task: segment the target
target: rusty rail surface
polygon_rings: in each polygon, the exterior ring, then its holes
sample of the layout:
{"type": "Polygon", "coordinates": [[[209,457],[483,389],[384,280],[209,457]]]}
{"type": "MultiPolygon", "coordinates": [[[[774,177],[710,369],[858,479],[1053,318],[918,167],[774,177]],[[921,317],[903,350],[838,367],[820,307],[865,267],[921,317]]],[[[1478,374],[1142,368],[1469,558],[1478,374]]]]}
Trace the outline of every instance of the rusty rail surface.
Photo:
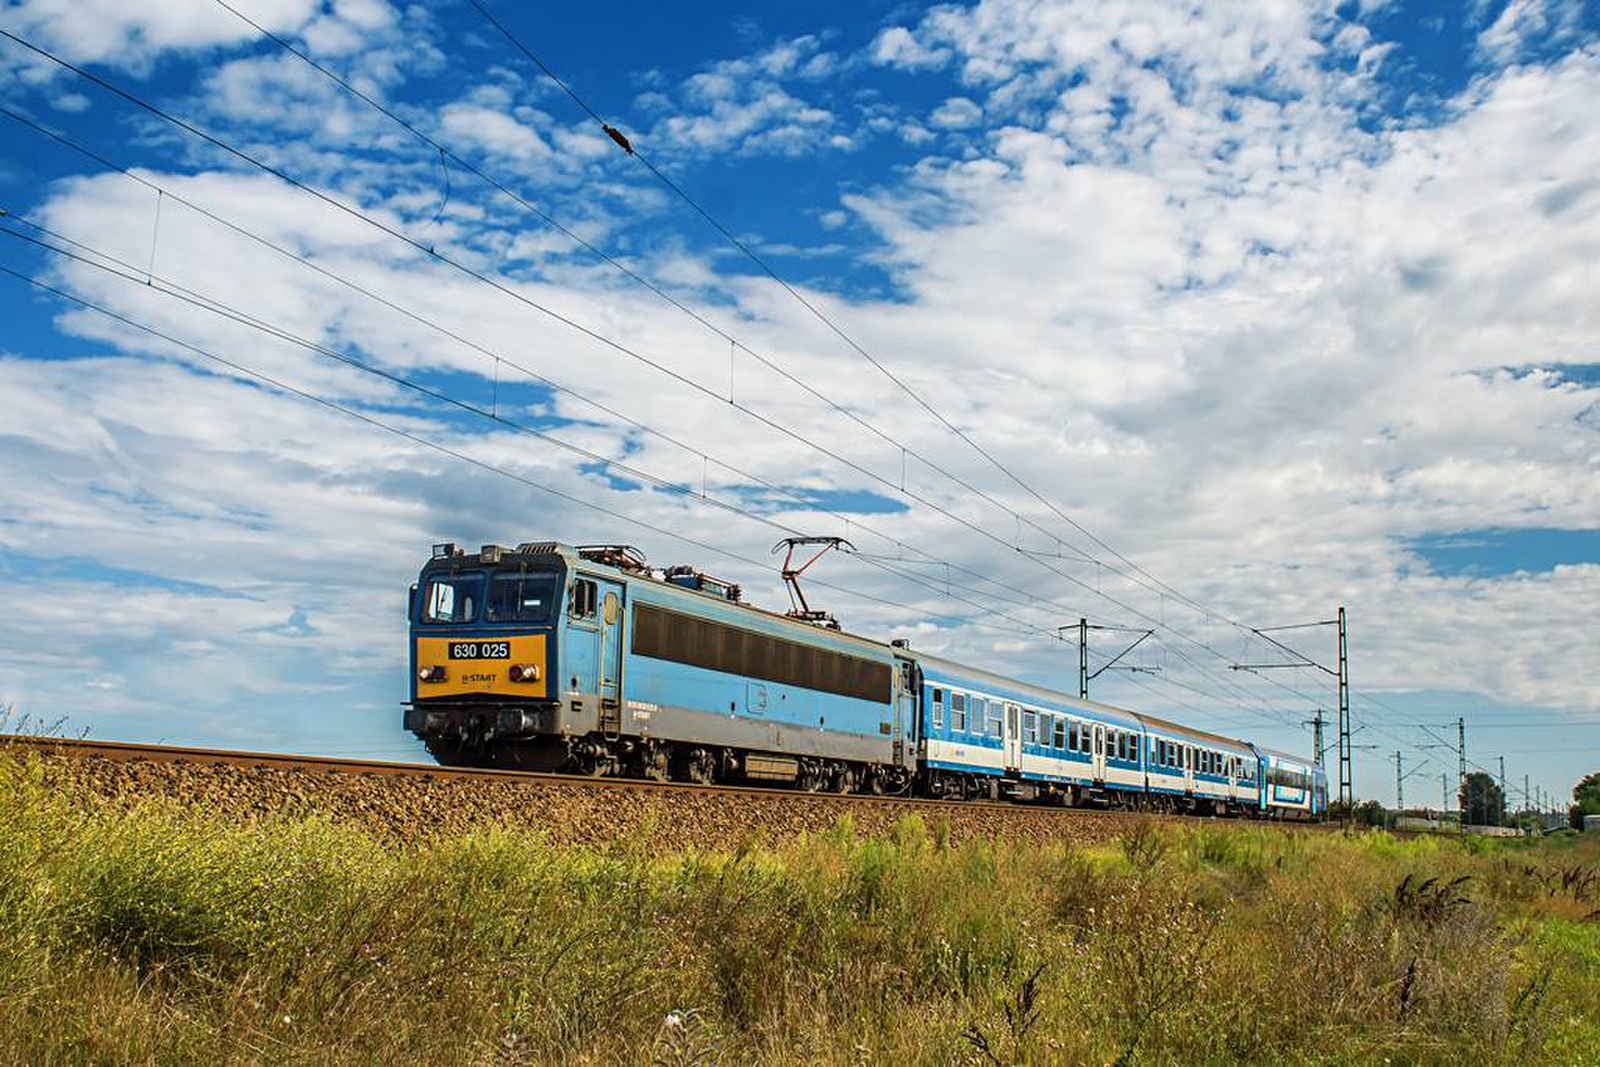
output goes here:
{"type": "Polygon", "coordinates": [[[1019,805],[1007,801],[963,800],[788,790],[780,787],[654,781],[495,768],[448,767],[436,764],[258,752],[66,738],[0,735],[0,753],[11,747],[77,758],[101,758],[110,760],[233,765],[342,774],[416,776],[439,779],[506,780],[571,787],[659,792],[704,792],[771,797],[785,794],[844,802],[891,803],[944,808],[1015,810],[1019,805]]]}
{"type": "MultiPolygon", "coordinates": [[[[233,765],[334,774],[407,776],[439,779],[498,780],[589,789],[631,790],[664,793],[712,793],[769,797],[783,795],[860,804],[886,803],[938,810],[971,810],[1047,812],[1067,819],[1079,814],[1110,815],[1215,823],[1215,817],[1142,812],[1117,808],[1072,808],[994,800],[963,800],[785,790],[780,787],[664,782],[491,768],[448,767],[436,764],[274,753],[95,740],[0,734],[0,754],[16,749],[75,758],[99,758],[108,760],[233,765]]],[[[1285,821],[1236,820],[1283,827],[1342,830],[1341,824],[1285,821]]]]}

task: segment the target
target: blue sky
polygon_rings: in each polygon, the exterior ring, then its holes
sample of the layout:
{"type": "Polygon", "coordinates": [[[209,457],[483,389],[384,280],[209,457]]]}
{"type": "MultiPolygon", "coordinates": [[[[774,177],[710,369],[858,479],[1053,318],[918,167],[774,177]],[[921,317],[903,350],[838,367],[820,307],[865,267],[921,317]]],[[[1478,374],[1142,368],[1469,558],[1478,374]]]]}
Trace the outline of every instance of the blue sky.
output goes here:
{"type": "MultiPolygon", "coordinates": [[[[1359,790],[1391,800],[1395,748],[1420,781],[1454,765],[1422,728],[1467,716],[1472,758],[1558,792],[1600,763],[1600,359],[1594,267],[1600,248],[1600,14],[1592,2],[1488,0],[1442,17],[1436,5],[1381,2],[1176,7],[1155,3],[812,4],[753,14],[736,6],[580,5],[556,18],[515,4],[488,4],[517,37],[816,307],[1003,469],[936,420],[618,148],[467,4],[398,8],[380,0],[240,0],[235,6],[680,303],[689,316],[494,191],[215,3],[6,1],[0,25],[404,236],[401,241],[8,41],[1,48],[0,147],[0,264],[160,333],[160,337],[0,275],[1,456],[0,571],[17,598],[0,625],[0,703],[101,736],[393,756],[416,754],[397,724],[405,690],[403,592],[432,541],[623,540],[739,581],[758,604],[783,605],[770,545],[786,530],[847,535],[862,553],[827,563],[823,598],[852,628],[1069,686],[1075,655],[1051,635],[1078,618],[1159,629],[1133,660],[1160,673],[1103,675],[1098,695],[1296,750],[1310,745],[1301,723],[1332,697],[1318,672],[1228,670],[1271,653],[1247,628],[1351,614],[1359,790]],[[272,327],[276,338],[204,310],[207,303],[272,327]],[[80,241],[76,261],[22,239],[80,241]],[[26,122],[84,145],[112,166],[55,143],[26,122]]],[[[1308,630],[1306,651],[1326,659],[1327,634],[1308,630]]]]}

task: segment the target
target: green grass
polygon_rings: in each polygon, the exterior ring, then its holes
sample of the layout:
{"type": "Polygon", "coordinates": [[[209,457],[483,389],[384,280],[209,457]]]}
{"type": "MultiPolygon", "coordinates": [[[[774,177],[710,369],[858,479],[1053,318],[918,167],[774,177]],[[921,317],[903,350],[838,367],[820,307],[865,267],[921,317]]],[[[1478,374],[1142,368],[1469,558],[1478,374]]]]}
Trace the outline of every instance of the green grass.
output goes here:
{"type": "Polygon", "coordinates": [[[848,823],[778,849],[660,855],[646,833],[603,850],[559,849],[496,827],[398,850],[351,827],[298,819],[239,827],[160,805],[111,805],[49,787],[37,766],[0,759],[0,1061],[35,1064],[151,1062],[1036,1063],[1583,1063],[1600,1061],[1600,904],[1580,873],[1600,865],[1596,841],[1488,843],[1295,832],[1224,824],[1186,829],[1134,821],[1120,841],[1096,847],[948,846],[948,835],[907,818],[888,839],[863,838],[848,823]]]}

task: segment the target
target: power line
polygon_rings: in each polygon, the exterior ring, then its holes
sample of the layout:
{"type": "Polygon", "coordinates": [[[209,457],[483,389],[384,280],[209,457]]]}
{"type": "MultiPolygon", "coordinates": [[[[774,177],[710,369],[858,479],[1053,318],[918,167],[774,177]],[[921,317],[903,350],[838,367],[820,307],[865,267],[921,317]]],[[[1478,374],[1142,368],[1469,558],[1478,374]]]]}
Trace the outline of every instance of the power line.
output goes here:
{"type": "MultiPolygon", "coordinates": [[[[940,566],[1037,600],[1036,595],[958,563],[937,557],[908,541],[879,530],[868,523],[818,506],[814,500],[711,454],[667,432],[636,419],[580,391],[552,380],[501,352],[490,349],[310,259],[220,215],[147,178],[68,137],[48,129],[0,104],[0,113],[101,164],[216,223],[308,269],[494,361],[514,369],[546,388],[570,396],[609,416],[694,455],[728,473],[751,482],[798,505],[879,537],[898,549],[922,556],[920,560],[852,553],[859,557],[897,565],[918,564],[940,566]]],[[[64,235],[45,229],[21,216],[13,215],[18,221],[79,247],[87,247],[64,235]]],[[[1047,601],[1044,605],[1063,611],[1079,610],[1070,606],[1047,601]]]]}
{"type": "MultiPolygon", "coordinates": [[[[1245,625],[1205,606],[1158,579],[1082,525],[1028,483],[933,406],[794,287],[745,242],[713,216],[678,183],[658,167],[619,130],[603,118],[478,0],[467,2],[515,48],[591,117],[614,143],[639,162],[737,250],[752,261],[820,322],[944,427],[1036,501],[1096,545],[1160,589],[1206,616],[1213,616],[1242,629],[1245,625]]],[[[1056,536],[1011,509],[1006,509],[1047,536],[1056,536]]],[[[1093,562],[1103,565],[1133,582],[1137,580],[1115,567],[1090,557],[1093,562]]]]}
{"type": "MultiPolygon", "coordinates": [[[[755,567],[765,567],[764,562],[579,497],[437,442],[376,417],[255,370],[45,282],[0,264],[0,272],[28,283],[40,289],[282,391],[339,412],[433,450],[578,505],[725,558],[755,567]]],[[[823,580],[813,580],[813,584],[883,605],[933,618],[1009,632],[1019,631],[976,620],[933,612],[823,580]]],[[[120,271],[108,271],[134,284],[142,284],[138,278],[120,271]]],[[[159,290],[166,295],[177,295],[164,288],[159,290]]],[[[80,259],[89,266],[105,267],[80,259]]],[[[447,398],[447,402],[471,407],[447,398]]],[[[242,325],[254,324],[240,319],[242,325]]]]}
{"type": "MultiPolygon", "coordinates": [[[[98,304],[0,264],[0,271],[48,292],[266,384],[349,416],[490,472],[499,474],[562,499],[663,535],[722,557],[759,567],[761,562],[648,521],[642,520],[547,485],[390,424],[380,419],[266,375],[98,304]]],[[[190,297],[166,287],[171,283],[155,275],[144,282],[124,264],[108,256],[103,257],[124,266],[125,270],[116,270],[69,252],[33,241],[53,252],[70,257],[86,265],[218,314],[302,347],[318,347],[241,313],[231,313],[224,306],[197,296],[190,297]]],[[[976,620],[929,611],[829,582],[816,580],[814,584],[876,603],[929,617],[1009,632],[1026,632],[976,620]]],[[[418,385],[347,358],[340,361],[469,410],[484,417],[492,417],[481,410],[418,385]]],[[[31,240],[1,226],[1,232],[31,240]]],[[[1040,628],[1023,623],[1025,628],[1043,633],[1040,628]]],[[[1183,705],[1203,715],[1191,705],[1183,705]]]]}
{"type": "MultiPolygon", "coordinates": [[[[511,289],[492,278],[404,234],[398,230],[301,181],[115,85],[1,28],[1,35],[227,153],[258,168],[363,222],[618,352],[639,361],[697,391],[721,401],[725,398],[715,391],[558,312],[511,289]]],[[[1226,661],[1227,657],[1215,648],[1093,587],[1047,562],[1039,553],[1025,552],[993,533],[867,468],[730,398],[726,402],[753,419],[924,505],[1001,546],[1011,549],[1060,577],[1158,626],[1226,661]]],[[[1221,685],[1247,700],[1255,699],[1224,678],[1221,685]]],[[[1209,673],[1191,658],[1180,653],[1183,659],[1202,674],[1209,673]]]]}
{"type": "MultiPolygon", "coordinates": [[[[763,523],[781,531],[792,532],[790,528],[736,506],[693,492],[692,488],[672,483],[626,464],[616,462],[543,432],[535,430],[434,389],[414,382],[294,335],[259,318],[187,289],[153,273],[145,273],[141,282],[137,266],[40,227],[18,216],[12,216],[123,269],[118,270],[4,227],[0,231],[124,280],[150,289],[321,355],[479,416],[517,430],[611,467],[631,477],[647,480],[692,499],[763,523]]],[[[1054,637],[1050,631],[1008,614],[929,584],[918,575],[907,574],[891,566],[868,563],[924,588],[1006,619],[1017,626],[1003,627],[957,616],[946,616],[918,608],[926,615],[1028,636],[1033,634],[1054,637]]],[[[905,605],[844,588],[862,597],[906,610],[905,605]]],[[[1172,684],[1210,699],[1216,699],[1216,695],[1179,683],[1172,684]]],[[[1210,718],[1205,712],[1184,701],[1172,701],[1204,717],[1210,718]]],[[[130,324],[149,331],[146,327],[128,320],[130,324]]],[[[104,309],[88,305],[107,314],[104,309]]]]}

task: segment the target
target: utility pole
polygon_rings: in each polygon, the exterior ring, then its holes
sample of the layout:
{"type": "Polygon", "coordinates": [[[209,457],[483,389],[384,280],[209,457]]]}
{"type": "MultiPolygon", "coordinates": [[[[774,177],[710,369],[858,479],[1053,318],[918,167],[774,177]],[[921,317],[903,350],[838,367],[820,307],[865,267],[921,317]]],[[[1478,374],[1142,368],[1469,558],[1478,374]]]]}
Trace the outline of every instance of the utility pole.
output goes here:
{"type": "Polygon", "coordinates": [[[1340,604],[1335,619],[1299,624],[1257,628],[1252,627],[1251,632],[1294,658],[1290,661],[1230,664],[1230,669],[1257,672],[1264,669],[1287,668],[1315,668],[1336,679],[1338,703],[1338,800],[1347,812],[1353,802],[1349,664],[1346,609],[1340,604]],[[1337,669],[1331,669],[1267,634],[1273,632],[1334,625],[1337,629],[1337,669]]]}
{"type": "Polygon", "coordinates": [[[1344,605],[1339,605],[1337,613],[1338,690],[1338,705],[1340,798],[1347,808],[1353,801],[1351,757],[1351,730],[1349,700],[1349,680],[1346,611],[1344,605]]]}
{"type": "Polygon", "coordinates": [[[1441,782],[1441,789],[1443,801],[1443,813],[1448,815],[1449,809],[1449,801],[1448,778],[1447,773],[1441,772],[1440,776],[1441,782]]]}
{"type": "Polygon", "coordinates": [[[1397,812],[1404,809],[1403,790],[1402,753],[1397,749],[1394,754],[1396,769],[1396,808],[1397,812]]]}
{"type": "Polygon", "coordinates": [[[1058,627],[1058,639],[1062,632],[1073,629],[1077,630],[1079,690],[1080,699],[1088,700],[1089,682],[1107,670],[1114,669],[1140,673],[1156,674],[1161,670],[1158,666],[1118,666],[1119,661],[1156,632],[1152,629],[1142,629],[1111,625],[1090,625],[1086,618],[1081,617],[1076,627],[1066,626],[1058,627]],[[1089,673],[1088,635],[1090,630],[1136,633],[1140,636],[1096,671],[1089,673]]]}
{"type": "Polygon", "coordinates": [[[1499,761],[1500,809],[1498,815],[1498,824],[1504,824],[1508,808],[1508,799],[1506,791],[1505,766],[1504,756],[1500,755],[1499,761]]]}
{"type": "Polygon", "coordinates": [[[1458,718],[1458,743],[1457,747],[1458,759],[1458,778],[1460,791],[1464,794],[1467,771],[1464,718],[1458,718]]]}
{"type": "Polygon", "coordinates": [[[1325,766],[1324,726],[1325,720],[1322,708],[1318,707],[1312,719],[1303,721],[1301,725],[1309,725],[1313,727],[1314,735],[1314,748],[1315,764],[1319,767],[1325,766]]]}
{"type": "Polygon", "coordinates": [[[1079,698],[1087,701],[1088,693],[1088,672],[1087,619],[1080,616],[1079,625],[1079,698]]]}
{"type": "Polygon", "coordinates": [[[1531,811],[1532,807],[1532,802],[1529,787],[1529,776],[1525,773],[1524,780],[1524,786],[1523,790],[1524,798],[1524,804],[1525,808],[1531,811]]]}

